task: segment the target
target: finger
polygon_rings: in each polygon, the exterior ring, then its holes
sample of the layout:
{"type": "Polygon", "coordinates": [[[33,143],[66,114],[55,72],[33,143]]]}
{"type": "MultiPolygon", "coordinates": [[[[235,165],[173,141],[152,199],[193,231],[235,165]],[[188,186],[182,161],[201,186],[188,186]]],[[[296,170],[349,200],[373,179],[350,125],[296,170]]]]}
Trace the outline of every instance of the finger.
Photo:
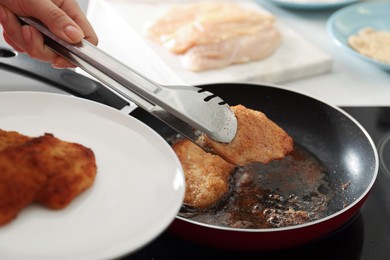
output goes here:
{"type": "MultiPolygon", "coordinates": [[[[33,27],[24,25],[22,29],[25,37],[30,37],[30,39],[33,44],[27,46],[30,46],[26,50],[29,55],[34,58],[44,61],[51,62],[54,68],[65,68],[76,67],[72,63],[59,55],[44,43],[44,39],[39,31],[33,27]]],[[[25,39],[28,40],[28,38],[25,39]]]]}
{"type": "Polygon", "coordinates": [[[26,6],[27,10],[30,10],[30,15],[37,18],[41,21],[55,34],[62,39],[70,43],[78,43],[84,38],[84,34],[82,30],[64,11],[60,9],[62,4],[66,3],[72,7],[69,7],[73,12],[77,12],[78,8],[78,4],[73,0],[69,0],[65,1],[64,0],[58,1],[59,7],[51,1],[33,0],[28,1],[22,1],[26,6]]]}
{"type": "Polygon", "coordinates": [[[57,54],[53,51],[46,45],[44,44],[44,40],[42,34],[34,28],[30,26],[26,25],[22,27],[22,33],[25,43],[25,50],[28,54],[31,57],[42,61],[51,62],[57,57],[57,54]]]}
{"type": "Polygon", "coordinates": [[[46,45],[44,43],[44,39],[39,31],[33,27],[26,25],[22,27],[22,33],[24,38],[26,42],[26,52],[33,58],[43,61],[52,63],[52,66],[58,68],[63,68],[76,67],[72,63],[63,58],[51,49],[46,45]]]}
{"type": "Polygon", "coordinates": [[[96,45],[98,44],[98,38],[92,26],[78,5],[74,5],[74,1],[65,1],[61,7],[61,9],[65,11],[80,27],[82,30],[84,34],[84,38],[93,44],[96,45]]]}
{"type": "Polygon", "coordinates": [[[59,56],[53,61],[52,66],[55,68],[75,68],[76,66],[69,61],[64,58],[63,58],[59,56]]]}
{"type": "Polygon", "coordinates": [[[0,9],[1,8],[3,13],[1,21],[3,28],[3,34],[5,34],[7,38],[6,40],[8,44],[9,44],[14,48],[20,50],[18,51],[23,50],[25,49],[21,26],[17,18],[11,11],[6,8],[0,5],[0,9]]]}
{"type": "Polygon", "coordinates": [[[15,50],[18,52],[23,53],[25,52],[24,49],[20,48],[17,44],[15,44],[9,36],[4,32],[3,33],[3,37],[6,42],[15,50]]]}

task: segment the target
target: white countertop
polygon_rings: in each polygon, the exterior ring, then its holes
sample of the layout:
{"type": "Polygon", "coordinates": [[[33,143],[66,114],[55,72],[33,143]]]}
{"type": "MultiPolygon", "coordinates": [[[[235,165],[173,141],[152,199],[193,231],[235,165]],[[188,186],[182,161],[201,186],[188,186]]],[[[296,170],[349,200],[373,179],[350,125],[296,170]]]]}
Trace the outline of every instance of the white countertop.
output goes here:
{"type": "MultiPolygon", "coordinates": [[[[309,10],[291,10],[282,8],[275,5],[264,0],[258,0],[262,6],[270,11],[297,33],[306,37],[308,41],[333,57],[333,64],[331,72],[324,74],[290,82],[285,82],[280,85],[281,87],[305,93],[319,98],[330,103],[341,106],[390,106],[390,73],[382,70],[374,66],[349,55],[337,47],[331,40],[326,31],[326,22],[329,17],[336,9],[319,11],[309,10]]],[[[24,90],[28,89],[42,91],[56,91],[56,90],[44,84],[8,72],[0,71],[0,91],[5,90],[24,90]]],[[[106,48],[108,40],[112,42],[115,39],[109,38],[105,38],[105,32],[92,18],[91,22],[98,25],[95,28],[106,48]]],[[[88,10],[96,3],[100,1],[91,1],[88,10]]],[[[110,33],[114,32],[119,35],[124,33],[113,29],[110,33]]],[[[79,0],[84,7],[86,5],[87,0],[79,0]]],[[[2,39],[0,37],[0,43],[4,44],[2,39]]],[[[103,21],[108,24],[110,21],[103,21]]]]}

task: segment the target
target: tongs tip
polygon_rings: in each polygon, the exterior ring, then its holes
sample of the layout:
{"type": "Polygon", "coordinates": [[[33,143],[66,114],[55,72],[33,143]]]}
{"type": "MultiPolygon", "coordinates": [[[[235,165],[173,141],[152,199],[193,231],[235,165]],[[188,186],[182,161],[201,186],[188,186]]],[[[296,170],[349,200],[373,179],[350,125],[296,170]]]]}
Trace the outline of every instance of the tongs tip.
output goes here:
{"type": "Polygon", "coordinates": [[[238,125],[237,120],[234,113],[233,113],[228,104],[224,104],[223,115],[220,119],[224,123],[220,124],[220,128],[212,132],[208,132],[207,135],[214,140],[219,142],[226,143],[230,143],[234,138],[237,132],[238,125]]]}

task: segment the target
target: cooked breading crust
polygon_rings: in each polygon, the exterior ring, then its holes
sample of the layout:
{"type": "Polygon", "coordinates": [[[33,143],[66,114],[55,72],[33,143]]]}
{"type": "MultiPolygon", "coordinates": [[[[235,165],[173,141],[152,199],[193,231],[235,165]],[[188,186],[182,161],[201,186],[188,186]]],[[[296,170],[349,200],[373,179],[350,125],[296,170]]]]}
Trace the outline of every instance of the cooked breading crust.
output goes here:
{"type": "Polygon", "coordinates": [[[22,144],[26,142],[32,138],[27,136],[26,136],[14,131],[5,131],[1,129],[0,130],[0,151],[4,150],[6,148],[13,146],[17,146],[22,144]]]}
{"type": "Polygon", "coordinates": [[[65,207],[80,193],[90,187],[93,183],[97,169],[94,154],[92,150],[76,143],[71,143],[62,141],[49,134],[47,134],[42,137],[34,140],[39,145],[41,150],[39,158],[40,166],[42,172],[46,172],[50,177],[41,191],[36,195],[35,200],[49,208],[56,209],[60,209],[65,207]]]}
{"type": "Polygon", "coordinates": [[[280,159],[293,150],[293,139],[281,128],[268,118],[264,113],[255,110],[249,109],[242,105],[232,106],[231,108],[237,119],[238,126],[237,133],[233,140],[229,143],[220,143],[213,140],[206,135],[202,135],[197,141],[200,145],[215,154],[217,154],[230,163],[241,166],[245,165],[251,162],[259,162],[265,164],[273,160],[280,159]]]}
{"type": "Polygon", "coordinates": [[[4,130],[1,135],[11,137],[8,141],[1,141],[3,145],[0,151],[0,226],[6,224],[16,217],[20,210],[32,202],[37,201],[50,208],[57,209],[64,208],[80,193],[92,185],[94,181],[97,169],[93,152],[90,149],[78,144],[61,141],[50,134],[35,138],[24,137],[15,132],[4,133],[4,130]],[[26,143],[21,141],[27,139],[26,143]]]}
{"type": "Polygon", "coordinates": [[[186,181],[186,189],[184,201],[184,204],[198,208],[206,208],[212,206],[222,198],[229,191],[229,177],[235,166],[235,165],[228,163],[218,156],[208,153],[190,141],[186,139],[177,142],[172,146],[177,155],[182,165],[186,181]]]}

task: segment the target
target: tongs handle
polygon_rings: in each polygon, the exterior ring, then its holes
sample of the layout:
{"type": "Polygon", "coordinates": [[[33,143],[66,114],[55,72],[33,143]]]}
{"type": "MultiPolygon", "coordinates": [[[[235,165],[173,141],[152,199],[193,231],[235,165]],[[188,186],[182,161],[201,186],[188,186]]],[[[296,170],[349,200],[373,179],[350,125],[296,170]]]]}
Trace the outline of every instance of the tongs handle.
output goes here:
{"type": "Polygon", "coordinates": [[[138,105],[147,110],[153,109],[154,104],[145,99],[140,97],[140,94],[137,96],[132,92],[139,93],[144,93],[147,97],[147,92],[157,92],[160,88],[150,81],[144,78],[136,72],[122,64],[87,41],[83,40],[77,44],[69,44],[55,35],[48,29],[38,21],[34,19],[25,17],[19,17],[20,20],[26,24],[31,25],[42,33],[45,37],[45,43],[59,54],[97,78],[118,93],[136,102],[138,105]],[[126,83],[132,87],[132,91],[120,84],[117,83],[122,81],[126,81],[126,83]],[[127,78],[131,78],[131,81],[124,78],[120,75],[126,75],[127,78]],[[139,84],[133,84],[130,82],[136,82],[139,84]],[[141,84],[143,88],[139,87],[141,84]]]}

